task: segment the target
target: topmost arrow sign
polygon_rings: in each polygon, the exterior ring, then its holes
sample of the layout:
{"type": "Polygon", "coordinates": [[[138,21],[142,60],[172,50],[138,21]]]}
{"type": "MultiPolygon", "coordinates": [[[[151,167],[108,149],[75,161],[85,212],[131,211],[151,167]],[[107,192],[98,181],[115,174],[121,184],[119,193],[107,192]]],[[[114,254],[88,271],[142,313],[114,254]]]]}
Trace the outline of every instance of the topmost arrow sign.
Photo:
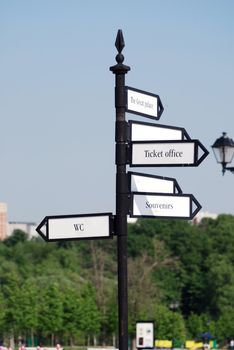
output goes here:
{"type": "Polygon", "coordinates": [[[158,95],[147,92],[137,89],[130,87],[126,87],[126,108],[127,112],[128,112],[144,116],[150,118],[155,119],[159,119],[164,109],[161,101],[159,96],[158,95]]]}

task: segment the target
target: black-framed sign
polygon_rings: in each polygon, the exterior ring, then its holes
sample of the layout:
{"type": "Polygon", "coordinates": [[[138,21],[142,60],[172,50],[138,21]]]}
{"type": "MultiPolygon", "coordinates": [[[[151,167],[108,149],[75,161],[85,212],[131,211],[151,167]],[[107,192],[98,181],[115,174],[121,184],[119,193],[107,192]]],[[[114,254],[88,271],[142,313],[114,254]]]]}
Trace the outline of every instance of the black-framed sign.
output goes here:
{"type": "Polygon", "coordinates": [[[201,208],[200,204],[192,194],[176,194],[154,193],[142,193],[136,192],[131,194],[130,216],[135,218],[142,217],[150,218],[154,217],[161,218],[167,218],[186,219],[191,220],[198,212],[201,208]]]}
{"type": "Polygon", "coordinates": [[[154,321],[137,321],[136,324],[136,348],[139,349],[150,349],[154,348],[154,321]]]}
{"type": "Polygon", "coordinates": [[[142,167],[153,166],[198,166],[205,158],[209,153],[199,140],[185,140],[181,141],[177,140],[169,140],[165,141],[147,141],[149,142],[140,141],[130,142],[130,166],[135,167],[144,166],[142,167]]]}
{"type": "Polygon", "coordinates": [[[190,137],[185,129],[186,128],[179,127],[169,126],[161,124],[156,124],[136,121],[129,120],[130,132],[130,140],[133,141],[147,141],[180,140],[190,140],[190,137]]]}
{"type": "Polygon", "coordinates": [[[163,112],[164,109],[161,101],[159,95],[158,95],[148,92],[134,88],[126,86],[125,89],[126,106],[126,110],[127,112],[143,116],[149,118],[158,120],[163,112]]]}
{"type": "Polygon", "coordinates": [[[112,237],[113,233],[113,217],[112,213],[99,213],[97,214],[60,215],[52,216],[46,216],[38,226],[36,230],[41,236],[44,240],[49,241],[69,240],[92,239],[103,238],[108,238],[112,237]]]}
{"type": "Polygon", "coordinates": [[[157,176],[155,175],[144,174],[136,172],[128,172],[129,184],[129,188],[130,192],[144,192],[151,193],[149,192],[156,193],[182,193],[182,191],[176,179],[168,177],[157,176]]]}

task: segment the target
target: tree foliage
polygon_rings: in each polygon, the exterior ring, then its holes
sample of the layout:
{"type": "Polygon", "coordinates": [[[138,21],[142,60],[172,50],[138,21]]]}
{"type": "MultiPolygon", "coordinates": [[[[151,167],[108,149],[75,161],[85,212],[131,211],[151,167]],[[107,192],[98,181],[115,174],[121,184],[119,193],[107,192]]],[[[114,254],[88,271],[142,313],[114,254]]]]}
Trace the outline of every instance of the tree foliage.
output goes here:
{"type": "MultiPolygon", "coordinates": [[[[135,324],[137,320],[155,320],[155,333],[157,339],[163,338],[183,341],[187,338],[196,338],[199,333],[209,330],[220,342],[234,336],[234,311],[234,217],[230,215],[220,215],[216,220],[204,219],[198,224],[177,220],[157,220],[153,219],[139,220],[134,224],[129,224],[128,233],[128,283],[129,305],[129,332],[131,337],[135,337],[135,324]],[[171,302],[176,300],[178,305],[177,309],[170,309],[171,302]]],[[[46,243],[39,238],[30,241],[25,233],[16,229],[12,236],[0,243],[0,336],[8,341],[12,336],[16,338],[20,337],[36,346],[38,342],[50,345],[59,342],[72,345],[80,345],[85,342],[112,344],[112,340],[117,338],[118,319],[117,296],[117,265],[116,252],[117,238],[110,240],[46,243]]]]}

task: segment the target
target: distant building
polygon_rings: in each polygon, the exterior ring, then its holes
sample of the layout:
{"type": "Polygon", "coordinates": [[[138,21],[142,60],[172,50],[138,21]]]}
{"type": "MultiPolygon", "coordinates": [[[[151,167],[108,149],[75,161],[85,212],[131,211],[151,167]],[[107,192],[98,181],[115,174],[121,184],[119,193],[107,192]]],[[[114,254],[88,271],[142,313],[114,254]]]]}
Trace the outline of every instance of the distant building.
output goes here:
{"type": "Polygon", "coordinates": [[[0,240],[4,240],[7,236],[8,230],[7,231],[8,226],[7,213],[7,207],[6,203],[0,203],[0,240]]]}
{"type": "Polygon", "coordinates": [[[8,222],[7,208],[7,204],[2,202],[0,202],[0,240],[4,240],[11,235],[12,235],[13,231],[19,229],[27,233],[30,240],[33,237],[38,237],[38,233],[36,231],[37,224],[32,222],[8,222]]]}
{"type": "Polygon", "coordinates": [[[23,231],[27,233],[30,240],[33,237],[38,237],[38,232],[37,234],[36,227],[37,227],[36,223],[30,222],[9,222],[8,225],[8,236],[12,235],[13,231],[18,229],[23,231]]]}
{"type": "Polygon", "coordinates": [[[217,219],[218,215],[218,214],[211,213],[207,212],[199,212],[195,217],[193,220],[194,225],[195,224],[199,224],[202,219],[205,218],[217,219]]]}

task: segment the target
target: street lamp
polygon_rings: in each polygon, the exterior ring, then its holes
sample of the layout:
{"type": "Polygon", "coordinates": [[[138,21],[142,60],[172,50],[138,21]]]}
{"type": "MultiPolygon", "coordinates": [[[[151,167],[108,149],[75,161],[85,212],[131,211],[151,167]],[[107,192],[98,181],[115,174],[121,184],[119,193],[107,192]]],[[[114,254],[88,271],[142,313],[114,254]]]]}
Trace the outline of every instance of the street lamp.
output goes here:
{"type": "Polygon", "coordinates": [[[176,320],[175,313],[179,307],[179,301],[175,300],[174,300],[170,303],[169,307],[171,311],[172,309],[173,314],[173,318],[172,331],[172,349],[174,349],[176,340],[176,336],[177,330],[175,331],[176,320]]]}
{"type": "Polygon", "coordinates": [[[172,301],[169,306],[169,307],[174,313],[179,307],[179,301],[175,300],[176,301],[172,301]]]}
{"type": "Polygon", "coordinates": [[[216,159],[218,163],[222,164],[222,172],[224,176],[225,171],[228,170],[234,173],[234,167],[227,167],[226,165],[232,162],[234,155],[234,141],[230,138],[228,138],[226,132],[223,132],[223,135],[215,141],[213,145],[211,146],[213,150],[216,159]]]}

